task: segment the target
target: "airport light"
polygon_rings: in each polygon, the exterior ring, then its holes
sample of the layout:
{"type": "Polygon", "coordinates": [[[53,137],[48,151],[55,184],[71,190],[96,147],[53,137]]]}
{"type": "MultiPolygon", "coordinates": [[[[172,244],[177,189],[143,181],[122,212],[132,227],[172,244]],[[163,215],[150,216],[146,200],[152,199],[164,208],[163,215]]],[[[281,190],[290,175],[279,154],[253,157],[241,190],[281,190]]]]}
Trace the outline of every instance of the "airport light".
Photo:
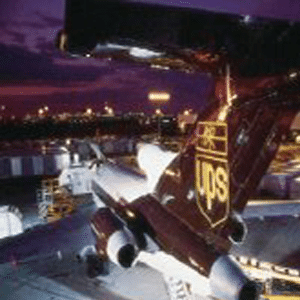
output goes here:
{"type": "Polygon", "coordinates": [[[192,109],[185,109],[183,113],[184,116],[190,116],[192,113],[192,109]]]}
{"type": "Polygon", "coordinates": [[[39,116],[42,116],[44,113],[44,109],[42,108],[41,107],[38,111],[39,116]]]}
{"type": "Polygon", "coordinates": [[[162,116],[163,114],[161,109],[159,108],[158,107],[155,111],[155,115],[158,116],[162,116]]]}
{"type": "Polygon", "coordinates": [[[156,106],[155,115],[157,116],[158,134],[158,140],[162,139],[161,138],[161,117],[163,114],[161,108],[161,106],[169,102],[171,97],[170,93],[163,91],[153,91],[148,94],[148,98],[151,103],[155,106],[156,106]]]}
{"type": "Polygon", "coordinates": [[[170,93],[166,92],[150,92],[148,95],[148,99],[154,104],[158,104],[165,103],[169,101],[171,97],[170,93]]]}
{"type": "Polygon", "coordinates": [[[111,115],[115,114],[114,113],[112,108],[109,108],[108,110],[108,114],[111,115]]]}
{"type": "Polygon", "coordinates": [[[93,112],[93,110],[91,108],[87,108],[86,111],[86,115],[91,116],[93,112]]]}
{"type": "Polygon", "coordinates": [[[107,115],[112,116],[114,115],[114,111],[113,108],[112,108],[107,105],[105,105],[104,110],[106,111],[107,115]]]}
{"type": "Polygon", "coordinates": [[[247,24],[251,22],[251,16],[249,15],[245,15],[243,20],[245,24],[246,23],[247,24]]]}

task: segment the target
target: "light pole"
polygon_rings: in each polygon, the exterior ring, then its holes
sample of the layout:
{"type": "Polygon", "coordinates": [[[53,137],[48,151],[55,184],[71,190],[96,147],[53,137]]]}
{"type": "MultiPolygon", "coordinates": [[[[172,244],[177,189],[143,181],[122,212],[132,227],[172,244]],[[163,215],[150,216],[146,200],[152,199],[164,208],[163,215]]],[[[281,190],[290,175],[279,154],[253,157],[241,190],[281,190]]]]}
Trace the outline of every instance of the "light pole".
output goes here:
{"type": "Polygon", "coordinates": [[[151,103],[157,108],[156,109],[155,113],[157,117],[158,127],[158,140],[162,139],[161,138],[161,114],[162,116],[161,106],[165,104],[170,101],[171,96],[170,93],[161,91],[153,91],[148,94],[148,98],[151,103]]]}

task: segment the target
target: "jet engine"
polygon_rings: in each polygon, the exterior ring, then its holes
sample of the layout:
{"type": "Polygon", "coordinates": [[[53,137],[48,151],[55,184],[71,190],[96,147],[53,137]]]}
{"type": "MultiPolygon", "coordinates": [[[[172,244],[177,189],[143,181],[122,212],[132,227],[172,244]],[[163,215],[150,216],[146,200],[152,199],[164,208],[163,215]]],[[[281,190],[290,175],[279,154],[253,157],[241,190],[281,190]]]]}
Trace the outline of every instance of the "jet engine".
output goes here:
{"type": "Polygon", "coordinates": [[[243,272],[239,267],[229,256],[218,251],[210,244],[208,244],[205,237],[193,231],[173,213],[167,207],[162,205],[150,195],[139,199],[133,204],[136,210],[142,214],[150,228],[154,229],[155,235],[155,239],[164,247],[168,248],[177,259],[195,269],[201,274],[208,277],[212,294],[216,299],[237,300],[255,300],[259,297],[256,283],[251,281],[243,272]]]}
{"type": "Polygon", "coordinates": [[[97,242],[96,247],[98,255],[103,258],[109,258],[113,262],[120,266],[126,268],[131,267],[134,260],[137,256],[138,252],[138,248],[136,240],[133,234],[109,208],[100,208],[94,215],[91,220],[91,226],[93,231],[97,238],[97,242]]]}
{"type": "Polygon", "coordinates": [[[218,299],[239,300],[255,300],[259,298],[258,292],[258,288],[255,282],[249,280],[235,262],[227,255],[222,255],[214,262],[210,271],[209,279],[212,293],[214,297],[218,299]]]}

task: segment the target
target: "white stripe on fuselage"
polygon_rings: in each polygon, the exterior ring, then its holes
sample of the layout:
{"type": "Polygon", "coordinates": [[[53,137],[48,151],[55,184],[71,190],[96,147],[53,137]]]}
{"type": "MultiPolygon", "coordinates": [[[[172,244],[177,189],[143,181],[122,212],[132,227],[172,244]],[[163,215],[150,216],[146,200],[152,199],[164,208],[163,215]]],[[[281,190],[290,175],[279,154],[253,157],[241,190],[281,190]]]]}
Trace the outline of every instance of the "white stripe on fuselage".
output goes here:
{"type": "Polygon", "coordinates": [[[153,192],[157,184],[165,169],[177,155],[177,153],[162,150],[158,145],[146,144],[140,144],[139,147],[138,160],[140,167],[146,175],[142,175],[134,171],[128,167],[126,167],[112,160],[108,160],[96,167],[92,176],[92,180],[96,183],[98,187],[104,191],[109,197],[116,201],[123,199],[129,203],[142,196],[153,192]]]}
{"type": "Polygon", "coordinates": [[[127,202],[131,202],[140,197],[151,192],[148,186],[148,182],[146,176],[141,175],[111,161],[112,162],[106,162],[96,168],[92,176],[92,179],[98,186],[100,188],[114,200],[118,202],[121,198],[127,201],[127,202]]]}

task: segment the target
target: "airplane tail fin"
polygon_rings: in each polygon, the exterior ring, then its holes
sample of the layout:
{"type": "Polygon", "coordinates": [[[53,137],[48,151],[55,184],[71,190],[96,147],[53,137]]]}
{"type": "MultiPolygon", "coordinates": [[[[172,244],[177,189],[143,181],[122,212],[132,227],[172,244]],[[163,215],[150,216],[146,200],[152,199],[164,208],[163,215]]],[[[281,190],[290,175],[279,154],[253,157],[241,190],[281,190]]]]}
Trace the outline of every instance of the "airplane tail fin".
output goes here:
{"type": "MultiPolygon", "coordinates": [[[[161,202],[167,204],[171,210],[185,220],[198,232],[214,231],[221,235],[228,237],[228,225],[233,226],[237,232],[244,231],[238,217],[243,210],[249,198],[254,192],[276,153],[280,143],[287,135],[292,121],[300,108],[300,99],[298,95],[300,90],[298,75],[283,75],[271,78],[261,78],[256,84],[262,88],[238,94],[234,93],[229,83],[229,78],[227,74],[223,85],[222,93],[220,93],[220,83],[216,81],[216,90],[215,101],[211,101],[211,107],[201,113],[194,131],[184,146],[182,151],[178,156],[166,169],[157,186],[156,192],[161,202]]],[[[239,240],[239,233],[236,238],[239,240]]]]}

